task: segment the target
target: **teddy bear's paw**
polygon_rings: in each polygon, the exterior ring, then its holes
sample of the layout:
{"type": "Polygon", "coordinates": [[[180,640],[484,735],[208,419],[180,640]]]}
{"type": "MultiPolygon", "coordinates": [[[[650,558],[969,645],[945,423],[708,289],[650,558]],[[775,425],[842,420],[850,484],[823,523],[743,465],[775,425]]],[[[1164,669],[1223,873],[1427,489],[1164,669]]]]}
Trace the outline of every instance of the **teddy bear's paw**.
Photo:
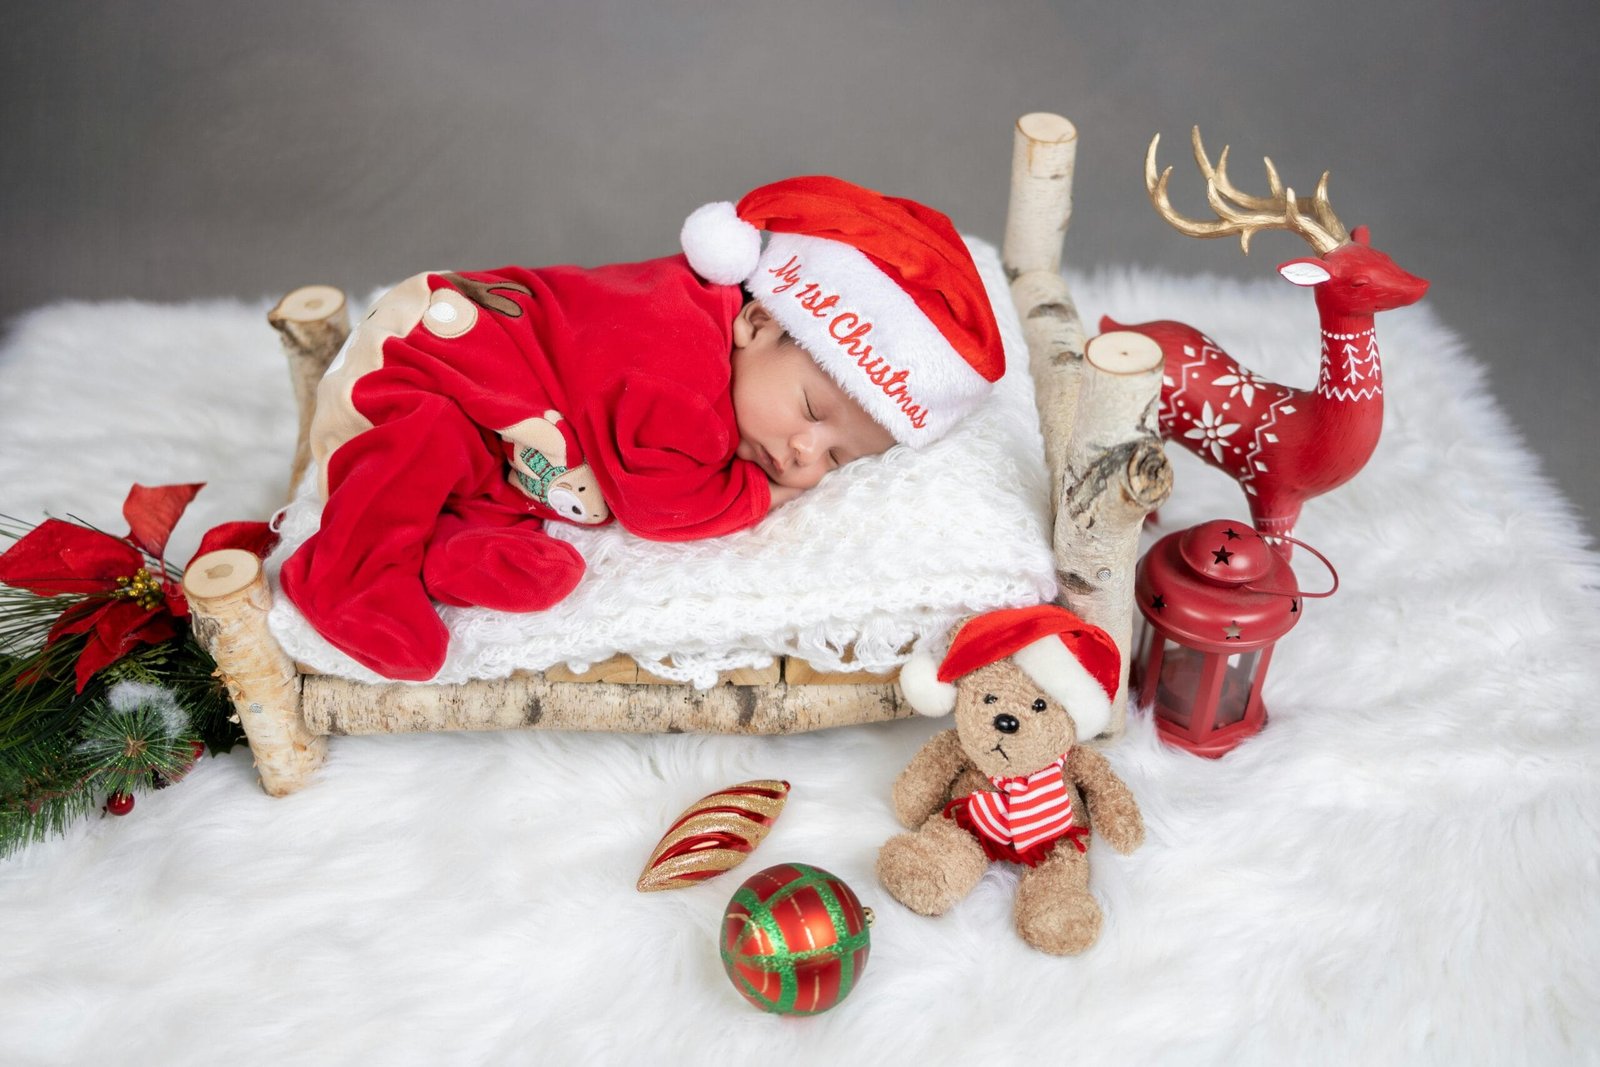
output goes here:
{"type": "Polygon", "coordinates": [[[1139,848],[1145,841],[1145,829],[1136,809],[1131,818],[1125,821],[1111,823],[1111,829],[1100,833],[1117,852],[1125,855],[1130,854],[1139,848]]]}
{"type": "Polygon", "coordinates": [[[981,849],[963,830],[960,838],[926,831],[896,835],[880,849],[877,865],[878,880],[893,897],[912,911],[925,916],[939,916],[969,894],[987,869],[988,861],[981,849]]]}
{"type": "Polygon", "coordinates": [[[1049,894],[1047,885],[1033,887],[1044,892],[1028,893],[1029,885],[1024,881],[1019,890],[1016,906],[1016,922],[1018,931],[1025,941],[1039,950],[1056,955],[1074,955],[1087,949],[1098,937],[1102,922],[1102,913],[1097,903],[1089,893],[1082,891],[1062,896],[1049,894]]]}

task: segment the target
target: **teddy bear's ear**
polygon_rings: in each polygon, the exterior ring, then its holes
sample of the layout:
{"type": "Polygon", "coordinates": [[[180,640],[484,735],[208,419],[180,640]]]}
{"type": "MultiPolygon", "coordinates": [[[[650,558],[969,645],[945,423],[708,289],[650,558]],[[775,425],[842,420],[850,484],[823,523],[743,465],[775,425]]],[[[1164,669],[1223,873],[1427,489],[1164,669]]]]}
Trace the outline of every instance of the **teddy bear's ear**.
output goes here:
{"type": "Polygon", "coordinates": [[[900,670],[899,687],[906,701],[918,713],[930,716],[948,715],[955,707],[957,692],[956,686],[938,680],[939,661],[919,646],[900,670]]]}

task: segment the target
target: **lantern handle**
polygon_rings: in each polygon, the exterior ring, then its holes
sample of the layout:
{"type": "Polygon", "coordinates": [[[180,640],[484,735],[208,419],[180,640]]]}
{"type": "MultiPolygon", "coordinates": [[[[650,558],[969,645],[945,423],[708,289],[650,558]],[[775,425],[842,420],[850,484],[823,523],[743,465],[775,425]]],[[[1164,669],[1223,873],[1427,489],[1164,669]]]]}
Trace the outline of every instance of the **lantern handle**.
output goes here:
{"type": "Polygon", "coordinates": [[[1336,570],[1328,559],[1315,548],[1303,541],[1286,535],[1274,535],[1276,539],[1286,541],[1304,548],[1316,557],[1329,571],[1333,579],[1333,586],[1325,592],[1310,593],[1302,591],[1286,592],[1282,590],[1262,589],[1251,586],[1244,586],[1248,591],[1309,599],[1324,598],[1333,595],[1339,588],[1339,578],[1336,570]]]}

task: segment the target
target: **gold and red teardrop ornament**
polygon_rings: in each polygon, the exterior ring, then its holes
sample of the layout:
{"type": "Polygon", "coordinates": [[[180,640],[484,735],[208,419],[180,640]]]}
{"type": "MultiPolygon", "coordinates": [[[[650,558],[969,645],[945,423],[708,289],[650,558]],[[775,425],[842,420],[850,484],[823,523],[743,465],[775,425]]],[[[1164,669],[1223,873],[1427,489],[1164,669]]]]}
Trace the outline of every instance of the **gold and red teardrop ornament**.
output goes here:
{"type": "Polygon", "coordinates": [[[787,780],[751,780],[714,792],[695,802],[672,824],[652,853],[636,884],[639,891],[650,892],[692,886],[741,864],[762,841],[783,808],[790,789],[787,780]]]}

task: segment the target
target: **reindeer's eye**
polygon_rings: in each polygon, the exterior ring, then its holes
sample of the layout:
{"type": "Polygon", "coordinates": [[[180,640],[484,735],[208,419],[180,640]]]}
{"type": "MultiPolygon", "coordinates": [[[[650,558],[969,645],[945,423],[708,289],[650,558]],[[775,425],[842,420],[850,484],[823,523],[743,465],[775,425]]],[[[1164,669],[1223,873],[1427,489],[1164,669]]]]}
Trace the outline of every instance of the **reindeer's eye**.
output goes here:
{"type": "Polygon", "coordinates": [[[1042,698],[1037,698],[1032,705],[1032,710],[1039,712],[1045,711],[1047,707],[1046,701],[1042,698]]]}
{"type": "Polygon", "coordinates": [[[999,698],[994,694],[984,694],[983,701],[986,704],[994,704],[999,698]]]}

